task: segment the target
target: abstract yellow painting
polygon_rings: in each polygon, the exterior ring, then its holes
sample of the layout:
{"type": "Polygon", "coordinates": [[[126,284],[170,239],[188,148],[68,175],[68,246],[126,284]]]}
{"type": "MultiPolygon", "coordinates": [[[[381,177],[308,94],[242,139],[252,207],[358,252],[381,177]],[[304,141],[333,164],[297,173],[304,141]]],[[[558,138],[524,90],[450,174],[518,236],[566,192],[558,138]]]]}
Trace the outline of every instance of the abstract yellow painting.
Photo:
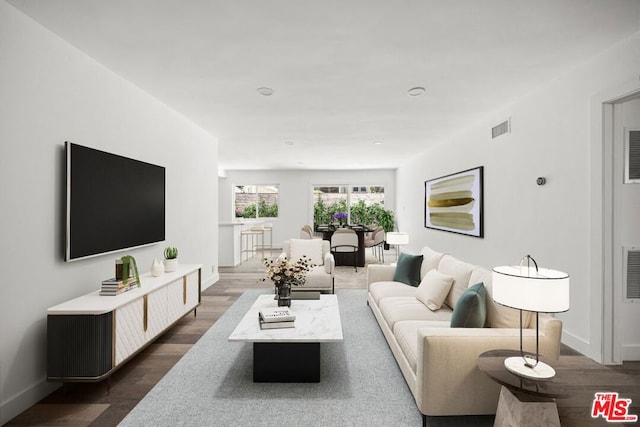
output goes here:
{"type": "Polygon", "coordinates": [[[447,231],[483,238],[483,166],[472,169],[425,181],[425,227],[447,231]]]}

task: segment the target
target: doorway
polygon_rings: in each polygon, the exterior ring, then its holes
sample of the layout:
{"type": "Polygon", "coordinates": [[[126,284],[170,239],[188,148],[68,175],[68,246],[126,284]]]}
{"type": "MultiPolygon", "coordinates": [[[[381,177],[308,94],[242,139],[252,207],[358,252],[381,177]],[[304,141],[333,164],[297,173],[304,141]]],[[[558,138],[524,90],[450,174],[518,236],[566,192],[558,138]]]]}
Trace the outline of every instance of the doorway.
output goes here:
{"type": "Polygon", "coordinates": [[[640,182],[628,182],[625,178],[629,153],[630,136],[637,135],[636,131],[640,132],[640,90],[629,95],[604,103],[603,143],[604,149],[604,225],[605,234],[604,249],[603,312],[603,350],[605,363],[619,364],[625,361],[640,360],[640,330],[636,325],[640,324],[640,298],[634,298],[633,287],[628,286],[635,280],[628,276],[627,262],[635,250],[640,255],[640,182]]]}

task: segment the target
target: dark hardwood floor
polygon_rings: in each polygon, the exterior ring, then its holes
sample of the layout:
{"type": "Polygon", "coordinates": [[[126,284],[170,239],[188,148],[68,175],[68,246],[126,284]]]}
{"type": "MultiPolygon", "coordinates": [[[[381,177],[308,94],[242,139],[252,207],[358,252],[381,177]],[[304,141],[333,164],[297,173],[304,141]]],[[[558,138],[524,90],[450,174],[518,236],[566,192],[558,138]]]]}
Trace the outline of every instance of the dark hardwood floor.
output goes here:
{"type": "MultiPolygon", "coordinates": [[[[248,288],[264,288],[266,284],[260,281],[264,268],[256,258],[235,268],[220,268],[220,281],[203,291],[201,304],[197,310],[197,315],[189,314],[114,374],[109,381],[98,383],[68,383],[7,423],[7,426],[87,426],[97,427],[117,425],[171,368],[235,301],[248,288]]],[[[557,400],[562,426],[603,426],[608,424],[603,418],[592,419],[590,413],[595,391],[617,391],[621,397],[633,399],[629,413],[640,415],[640,362],[628,362],[620,366],[601,366],[564,345],[561,356],[572,365],[574,373],[572,383],[569,387],[570,397],[557,400]]],[[[351,267],[339,267],[335,288],[364,288],[366,281],[366,269],[359,269],[356,274],[351,267]]],[[[447,425],[446,420],[438,420],[437,425],[447,425]]],[[[394,261],[390,255],[386,262],[394,261]]],[[[640,421],[629,425],[640,425],[640,421]]]]}

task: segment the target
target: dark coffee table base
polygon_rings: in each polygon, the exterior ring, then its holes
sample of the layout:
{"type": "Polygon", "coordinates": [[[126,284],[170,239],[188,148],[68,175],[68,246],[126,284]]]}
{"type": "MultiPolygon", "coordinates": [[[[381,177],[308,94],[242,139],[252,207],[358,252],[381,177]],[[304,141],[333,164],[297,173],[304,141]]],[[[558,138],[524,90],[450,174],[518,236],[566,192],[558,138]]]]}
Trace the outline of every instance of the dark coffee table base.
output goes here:
{"type": "Polygon", "coordinates": [[[253,347],[253,382],[320,382],[320,343],[271,343],[255,342],[253,347]]]}

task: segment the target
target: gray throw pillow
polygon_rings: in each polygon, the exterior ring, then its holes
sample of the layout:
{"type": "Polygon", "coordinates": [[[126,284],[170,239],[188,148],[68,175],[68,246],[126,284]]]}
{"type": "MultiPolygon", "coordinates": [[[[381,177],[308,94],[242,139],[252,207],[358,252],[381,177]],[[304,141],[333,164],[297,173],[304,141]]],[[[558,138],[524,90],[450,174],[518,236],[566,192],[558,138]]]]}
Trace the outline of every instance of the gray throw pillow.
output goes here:
{"type": "Polygon", "coordinates": [[[418,286],[420,283],[420,272],[423,259],[423,255],[416,255],[404,253],[400,253],[393,279],[395,281],[401,282],[413,286],[418,286]]]}
{"type": "Polygon", "coordinates": [[[481,282],[466,289],[456,304],[453,311],[451,319],[451,327],[482,328],[485,326],[487,309],[486,302],[486,290],[483,283],[481,282]]]}

